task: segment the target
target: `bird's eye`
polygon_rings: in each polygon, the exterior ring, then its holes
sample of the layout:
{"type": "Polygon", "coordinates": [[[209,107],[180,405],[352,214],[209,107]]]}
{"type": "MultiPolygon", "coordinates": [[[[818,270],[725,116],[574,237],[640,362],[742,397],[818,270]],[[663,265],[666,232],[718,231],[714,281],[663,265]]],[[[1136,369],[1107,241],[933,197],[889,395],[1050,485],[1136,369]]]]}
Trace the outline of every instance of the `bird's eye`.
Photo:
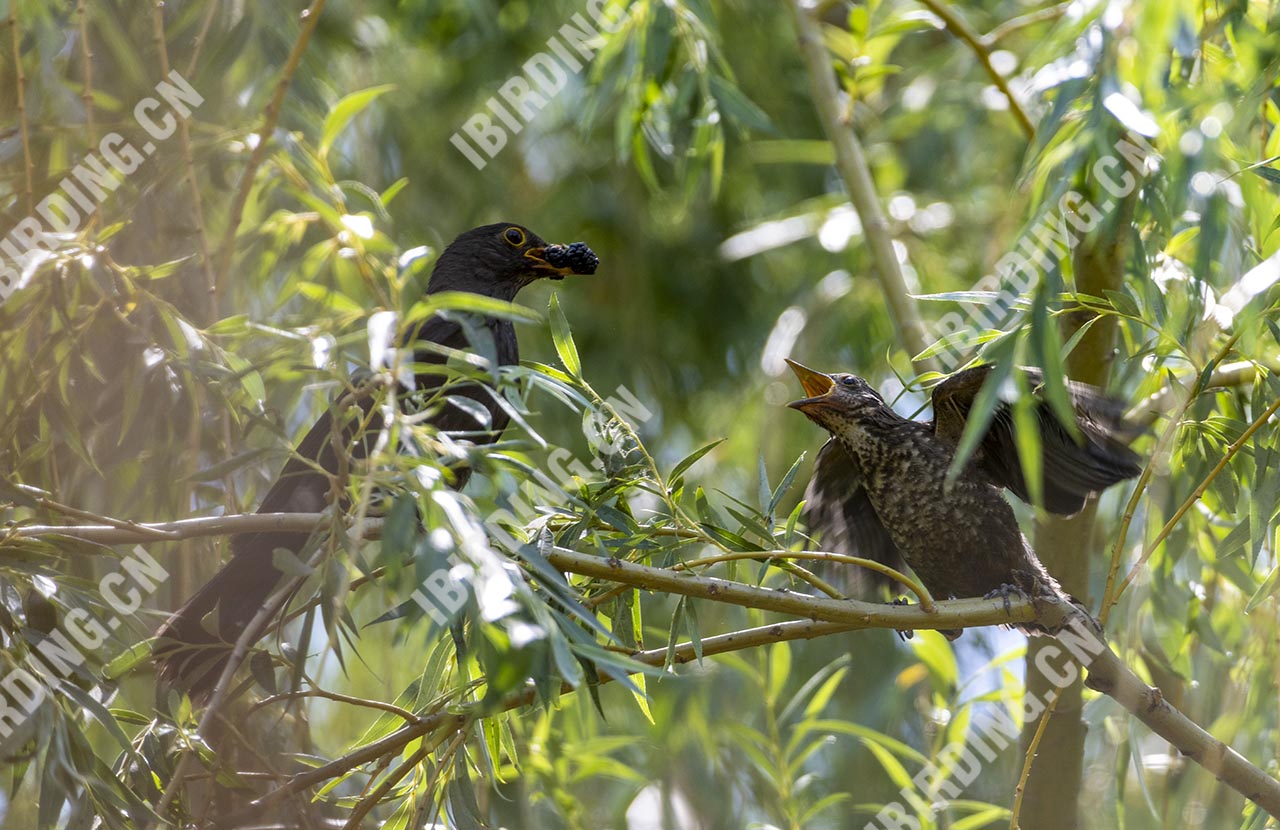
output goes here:
{"type": "Polygon", "coordinates": [[[846,375],[841,378],[841,382],[844,386],[849,387],[853,387],[857,385],[857,380],[854,376],[846,375]]]}
{"type": "Polygon", "coordinates": [[[512,245],[517,247],[523,244],[526,238],[524,233],[520,228],[512,227],[506,230],[504,235],[507,242],[512,245]]]}

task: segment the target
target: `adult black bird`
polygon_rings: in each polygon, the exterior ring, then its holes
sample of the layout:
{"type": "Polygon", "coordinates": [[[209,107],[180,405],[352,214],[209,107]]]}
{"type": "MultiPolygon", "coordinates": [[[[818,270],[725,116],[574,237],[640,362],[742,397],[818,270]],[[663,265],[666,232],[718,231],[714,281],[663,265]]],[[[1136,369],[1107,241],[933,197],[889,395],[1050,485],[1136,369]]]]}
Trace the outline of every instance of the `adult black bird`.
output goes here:
{"type": "MultiPolygon", "coordinates": [[[[263,532],[232,536],[233,558],[162,625],[157,634],[156,656],[161,682],[199,696],[209,692],[220,676],[235,643],[279,582],[282,574],[273,564],[273,551],[280,548],[299,553],[310,536],[300,532],[263,532]]],[[[585,244],[549,245],[533,232],[515,223],[497,223],[476,228],[460,235],[438,256],[426,292],[461,291],[511,302],[523,287],[543,277],[558,279],[571,274],[593,274],[599,259],[585,244]]],[[[325,411],[308,432],[259,505],[257,513],[322,512],[330,503],[330,476],[338,472],[339,460],[334,444],[333,411],[325,411]]],[[[518,342],[512,322],[494,317],[482,317],[470,328],[459,317],[436,314],[419,325],[406,340],[414,347],[415,389],[428,394],[442,385],[446,376],[437,368],[450,352],[471,348],[470,332],[488,331],[499,366],[518,364],[518,342]]],[[[441,432],[465,432],[471,440],[482,444],[498,440],[510,418],[494,399],[496,392],[473,383],[450,387],[447,394],[468,397],[488,411],[487,423],[482,423],[474,407],[460,407],[445,401],[430,421],[441,432]]],[[[367,456],[366,438],[381,428],[381,416],[372,410],[372,394],[355,399],[362,409],[362,418],[344,418],[340,426],[345,453],[353,459],[367,456]]],[[[456,487],[465,482],[467,471],[459,469],[456,487]]]]}
{"type": "MultiPolygon", "coordinates": [[[[1003,490],[1008,489],[1028,503],[1032,498],[1018,457],[1012,405],[1001,401],[973,456],[951,481],[949,472],[974,402],[994,367],[985,364],[953,374],[932,389],[934,420],[922,422],[899,416],[864,379],[850,374],[824,374],[787,360],[809,397],[789,404],[833,435],[818,454],[814,474],[806,494],[808,524],[825,549],[860,556],[900,568],[904,560],[936,599],[1004,595],[1014,590],[1027,596],[1065,598],[1056,581],[1045,570],[1021,532],[1003,490]]],[[[1019,368],[1036,394],[1032,409],[1042,448],[1043,506],[1052,513],[1070,516],[1081,509],[1090,495],[1140,472],[1138,457],[1125,444],[1142,431],[1123,422],[1123,405],[1085,384],[1068,382],[1067,389],[1076,422],[1073,430],[1062,423],[1040,391],[1043,379],[1038,369],[1019,368]]],[[[960,631],[943,631],[952,640],[960,631]]]]}

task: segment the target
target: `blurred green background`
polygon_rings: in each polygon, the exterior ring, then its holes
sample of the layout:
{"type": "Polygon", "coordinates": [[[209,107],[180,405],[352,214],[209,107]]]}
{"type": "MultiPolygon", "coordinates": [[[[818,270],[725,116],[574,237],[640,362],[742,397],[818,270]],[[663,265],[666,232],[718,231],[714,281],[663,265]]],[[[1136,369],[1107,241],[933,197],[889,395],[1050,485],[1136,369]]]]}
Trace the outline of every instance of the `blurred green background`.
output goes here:
{"type": "MultiPolygon", "coordinates": [[[[819,120],[789,5],[738,0],[633,0],[619,30],[591,41],[598,54],[479,171],[449,141],[584,6],[578,2],[325,2],[313,31],[299,4],[9,0],[0,45],[0,229],[14,227],[109,130],[143,141],[131,109],[172,66],[205,98],[190,121],[112,195],[92,224],[57,239],[0,309],[0,462],[9,519],[51,519],[12,491],[18,483],[44,488],[59,502],[121,519],[155,521],[255,508],[257,497],[331,392],[312,355],[327,334],[358,362],[369,312],[411,306],[427,270],[396,280],[396,257],[422,244],[436,252],[470,226],[514,220],[557,242],[586,241],[603,260],[597,276],[529,288],[518,301],[542,313],[556,292],[594,389],[629,388],[654,415],[636,429],[664,471],[712,439],[725,439],[687,474],[719,506],[777,485],[802,452],[809,454],[773,519],[786,522],[824,434],[784,404],[799,392],[781,358],[863,374],[907,415],[924,405],[909,347],[897,334],[875,263],[819,120]],[[227,229],[241,187],[247,198],[233,237],[227,229]],[[371,234],[354,233],[347,215],[368,217],[371,234]],[[259,159],[262,123],[279,114],[259,159]],[[270,106],[282,78],[289,82],[278,113],[270,106]],[[220,279],[211,300],[206,262],[220,279]]],[[[1206,476],[1210,485],[1123,598],[1107,628],[1121,654],[1199,722],[1265,770],[1277,769],[1276,653],[1274,429],[1264,425],[1219,475],[1213,465],[1277,396],[1275,299],[1259,284],[1231,311],[1218,303],[1278,247],[1280,18],[1274,2],[932,3],[826,2],[815,12],[842,94],[837,106],[862,142],[911,295],[969,291],[1068,187],[1098,197],[1086,170],[1131,129],[1159,150],[1139,191],[1028,294],[1018,315],[971,341],[1059,361],[1081,299],[1118,334],[1089,349],[1085,374],[1134,402],[1222,362],[1244,365],[1237,385],[1163,407],[1139,449],[1154,456],[1151,481],[1120,543],[1126,567],[1206,476]],[[958,17],[1030,116],[1024,131],[973,50],[938,15],[958,17]],[[1115,273],[1085,272],[1105,260],[1115,273]]],[[[472,747],[470,780],[452,768],[446,827],[860,828],[983,707],[1020,705],[1022,635],[984,629],[950,647],[931,631],[905,643],[883,630],[727,654],[649,683],[651,723],[621,686],[602,689],[600,713],[584,693],[504,719],[511,750],[488,781],[472,747]]],[[[1024,827],[1138,828],[1275,826],[1104,698],[1087,697],[1085,749],[1043,745],[1042,817],[1024,827]],[[1055,794],[1052,770],[1083,764],[1080,788],[1055,794]]],[[[116,786],[149,797],[103,725],[67,700],[45,709],[35,742],[10,741],[5,827],[78,825],[116,786]]],[[[63,543],[0,542],[6,657],[20,666],[35,596],[62,608],[89,604],[102,553],[63,543]]],[[[449,637],[422,624],[364,628],[342,674],[330,660],[319,671],[336,690],[390,702],[449,637]]],[[[953,802],[915,816],[924,828],[1006,827],[1023,754],[1013,745],[953,802]]],[[[153,547],[173,574],[147,614],[130,621],[101,662],[141,639],[216,567],[225,539],[153,547]]],[[[331,759],[355,743],[374,716],[322,700],[271,734],[301,753],[331,759]]],[[[1130,489],[1101,500],[1082,579],[1097,606],[1130,489]]],[[[550,443],[587,458],[581,415],[534,391],[529,424],[550,443]]],[[[123,731],[173,739],[151,712],[154,682],[140,665],[110,705],[146,714],[123,731]]],[[[703,603],[688,626],[706,636],[773,618],[703,603]]],[[[644,597],[646,646],[689,636],[672,628],[672,598],[644,597]]],[[[392,796],[374,815],[410,826],[426,780],[392,796]]],[[[556,363],[549,326],[520,325],[523,357],[556,363]]],[[[962,306],[937,298],[913,302],[927,322],[962,306]]],[[[353,605],[363,623],[391,600],[378,594],[353,605]]],[[[493,504],[484,479],[472,489],[481,511],[493,504]]],[[[636,519],[658,505],[633,492],[636,519]]]]}

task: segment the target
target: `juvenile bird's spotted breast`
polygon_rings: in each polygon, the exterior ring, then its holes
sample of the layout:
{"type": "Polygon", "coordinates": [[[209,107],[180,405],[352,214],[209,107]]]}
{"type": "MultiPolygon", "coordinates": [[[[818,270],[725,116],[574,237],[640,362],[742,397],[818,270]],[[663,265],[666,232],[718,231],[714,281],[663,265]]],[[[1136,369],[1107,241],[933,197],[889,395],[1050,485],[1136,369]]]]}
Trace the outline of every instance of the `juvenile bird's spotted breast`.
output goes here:
{"type": "MultiPolygon", "coordinates": [[[[973,366],[953,374],[932,388],[933,421],[914,421],[897,414],[863,378],[847,373],[825,374],[788,359],[807,397],[787,404],[827,430],[833,438],[820,450],[805,498],[805,518],[818,543],[831,550],[859,555],[899,568],[905,561],[936,598],[1009,595],[1011,589],[1032,596],[1066,598],[1021,533],[1005,491],[1029,503],[1036,492],[1038,506],[1053,514],[1068,516],[1080,511],[1092,495],[1141,471],[1137,456],[1126,444],[1141,433],[1123,420],[1124,404],[1089,386],[1067,381],[1064,389],[1075,420],[1066,419],[1044,394],[1045,374],[1032,367],[973,366]],[[982,391],[992,384],[998,389],[1012,379],[1029,392],[1032,417],[1028,423],[1040,448],[1040,480],[1031,482],[1025,476],[1022,442],[1011,402],[1002,396],[988,413],[964,471],[950,474],[958,443],[968,431],[982,391]]],[[[1033,623],[1022,629],[1040,631],[1033,623]]]]}
{"type": "Polygon", "coordinates": [[[982,595],[1008,581],[1010,572],[1024,557],[1024,544],[1013,513],[1000,491],[971,468],[949,483],[947,479],[952,450],[919,424],[905,420],[889,427],[851,423],[838,436],[849,451],[857,457],[865,475],[868,495],[878,515],[905,558],[933,593],[941,597],[982,595]]]}

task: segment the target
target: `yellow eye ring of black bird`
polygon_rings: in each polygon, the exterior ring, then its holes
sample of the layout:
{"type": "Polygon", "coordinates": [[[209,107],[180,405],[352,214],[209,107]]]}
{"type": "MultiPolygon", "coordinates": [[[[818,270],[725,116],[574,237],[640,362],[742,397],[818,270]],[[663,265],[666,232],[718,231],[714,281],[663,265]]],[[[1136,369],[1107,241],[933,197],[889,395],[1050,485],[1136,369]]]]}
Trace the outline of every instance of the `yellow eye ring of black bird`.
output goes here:
{"type": "Polygon", "coordinates": [[[504,233],[504,239],[514,247],[519,247],[525,243],[526,237],[524,231],[517,227],[509,227],[504,233]]]}

